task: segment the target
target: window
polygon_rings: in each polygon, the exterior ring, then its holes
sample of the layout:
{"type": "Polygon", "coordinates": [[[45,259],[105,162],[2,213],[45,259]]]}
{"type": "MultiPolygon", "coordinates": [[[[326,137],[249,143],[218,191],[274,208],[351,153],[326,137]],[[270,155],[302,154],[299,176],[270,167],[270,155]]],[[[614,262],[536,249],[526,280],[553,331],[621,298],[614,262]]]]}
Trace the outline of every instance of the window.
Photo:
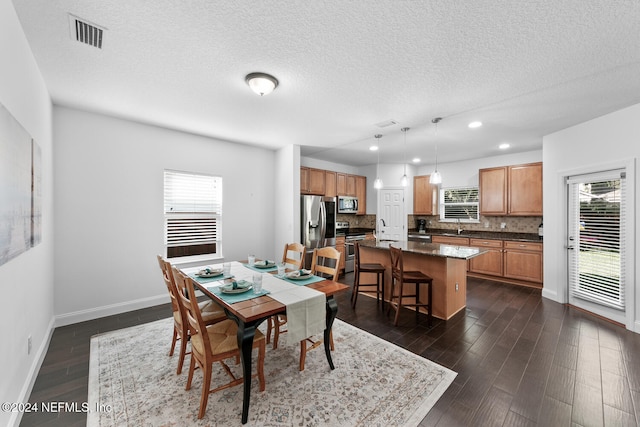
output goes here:
{"type": "Polygon", "coordinates": [[[452,222],[456,221],[463,222],[479,222],[479,194],[478,187],[465,187],[461,188],[444,188],[440,190],[440,220],[446,222],[448,221],[452,222]]]}
{"type": "Polygon", "coordinates": [[[202,255],[221,256],[220,233],[220,228],[222,213],[222,178],[208,175],[164,170],[165,241],[167,258],[172,258],[202,255]]]}

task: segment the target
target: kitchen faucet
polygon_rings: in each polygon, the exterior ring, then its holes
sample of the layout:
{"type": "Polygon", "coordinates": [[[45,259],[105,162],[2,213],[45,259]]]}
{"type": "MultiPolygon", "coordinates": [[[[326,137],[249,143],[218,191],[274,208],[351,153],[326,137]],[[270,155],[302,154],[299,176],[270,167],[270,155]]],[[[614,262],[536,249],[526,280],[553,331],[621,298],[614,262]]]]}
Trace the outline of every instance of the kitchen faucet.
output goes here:
{"type": "Polygon", "coordinates": [[[380,220],[378,221],[382,222],[382,226],[386,226],[386,224],[384,220],[385,219],[380,218],[380,220]]]}
{"type": "Polygon", "coordinates": [[[460,235],[464,230],[461,228],[460,223],[460,219],[457,219],[458,226],[457,230],[457,234],[460,235]]]}

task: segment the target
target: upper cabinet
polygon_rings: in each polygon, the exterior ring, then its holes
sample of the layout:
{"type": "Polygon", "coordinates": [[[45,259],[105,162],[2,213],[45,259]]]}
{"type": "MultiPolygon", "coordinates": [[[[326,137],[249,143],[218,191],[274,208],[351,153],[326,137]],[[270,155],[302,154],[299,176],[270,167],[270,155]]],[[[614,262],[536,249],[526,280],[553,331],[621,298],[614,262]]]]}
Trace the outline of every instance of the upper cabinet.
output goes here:
{"type": "Polygon", "coordinates": [[[336,184],[337,191],[337,195],[346,196],[356,196],[356,177],[357,176],[343,173],[337,173],[337,186],[336,184]]]}
{"type": "Polygon", "coordinates": [[[538,216],[542,216],[542,163],[537,163],[482,169],[479,172],[480,209],[480,214],[487,215],[538,216]]]}
{"type": "Polygon", "coordinates": [[[355,193],[358,200],[358,208],[357,215],[366,215],[366,176],[355,176],[355,193]]]}
{"type": "Polygon", "coordinates": [[[300,176],[301,184],[300,182],[301,193],[305,194],[324,195],[326,187],[325,186],[325,173],[326,171],[318,169],[304,167],[300,167],[300,176]]]}
{"type": "Polygon", "coordinates": [[[423,176],[414,176],[413,197],[414,205],[413,214],[432,215],[436,215],[438,212],[438,186],[429,183],[430,175],[423,176]]]}
{"type": "Polygon", "coordinates": [[[357,197],[359,201],[357,215],[366,215],[366,177],[362,176],[306,167],[300,167],[300,188],[301,194],[322,195],[327,197],[348,196],[357,197]]]}
{"type": "Polygon", "coordinates": [[[330,171],[325,171],[325,197],[337,197],[337,184],[336,180],[337,176],[336,172],[330,171]]]}

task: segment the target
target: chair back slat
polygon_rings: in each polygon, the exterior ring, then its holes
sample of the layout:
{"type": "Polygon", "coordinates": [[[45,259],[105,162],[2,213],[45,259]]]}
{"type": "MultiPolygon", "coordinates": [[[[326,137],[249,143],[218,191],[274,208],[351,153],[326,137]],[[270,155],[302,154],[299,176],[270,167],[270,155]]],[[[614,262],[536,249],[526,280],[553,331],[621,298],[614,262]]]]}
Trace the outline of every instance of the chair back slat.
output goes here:
{"type": "Polygon", "coordinates": [[[323,277],[330,278],[330,280],[337,281],[339,273],[339,268],[341,253],[336,249],[332,247],[323,247],[325,248],[314,249],[312,261],[311,273],[323,277]]]}
{"type": "Polygon", "coordinates": [[[389,245],[390,255],[391,259],[392,277],[397,279],[401,281],[403,276],[403,261],[402,250],[393,246],[389,245]]]}
{"type": "Polygon", "coordinates": [[[281,261],[290,266],[294,269],[300,269],[304,266],[305,250],[305,246],[300,243],[289,243],[285,245],[283,256],[281,261]]]}
{"type": "MultiPolygon", "coordinates": [[[[192,341],[198,334],[203,341],[204,349],[209,348],[210,344],[209,336],[207,332],[205,323],[204,323],[192,280],[178,269],[173,266],[172,270],[174,277],[179,301],[184,313],[189,329],[192,341]]],[[[192,346],[192,352],[197,350],[192,346]]]]}

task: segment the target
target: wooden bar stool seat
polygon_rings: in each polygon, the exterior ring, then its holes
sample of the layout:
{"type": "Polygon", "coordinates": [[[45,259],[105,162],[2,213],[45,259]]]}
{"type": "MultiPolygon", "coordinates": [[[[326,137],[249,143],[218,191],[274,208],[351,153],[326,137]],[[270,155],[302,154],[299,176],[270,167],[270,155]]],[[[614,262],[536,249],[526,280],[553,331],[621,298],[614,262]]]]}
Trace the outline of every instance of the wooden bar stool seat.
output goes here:
{"type": "Polygon", "coordinates": [[[355,308],[358,294],[362,287],[367,289],[375,287],[376,297],[377,302],[380,301],[382,306],[384,305],[384,300],[385,268],[382,264],[376,263],[360,263],[360,250],[359,245],[356,241],[355,246],[355,255],[354,282],[351,299],[352,307],[355,308]],[[360,273],[372,273],[376,274],[376,282],[369,284],[360,284],[360,273]]]}
{"type": "Polygon", "coordinates": [[[400,312],[402,307],[414,307],[416,311],[416,323],[418,320],[420,307],[426,308],[428,315],[428,326],[432,327],[432,291],[433,279],[429,276],[419,271],[405,271],[403,265],[403,254],[401,249],[389,245],[391,260],[392,274],[391,292],[387,315],[392,307],[396,310],[394,321],[394,326],[397,326],[400,312]],[[420,286],[427,285],[428,303],[424,303],[420,302],[420,286]],[[405,285],[415,285],[415,292],[410,294],[406,293],[405,285]],[[414,302],[405,302],[405,298],[415,298],[414,302]]]}

